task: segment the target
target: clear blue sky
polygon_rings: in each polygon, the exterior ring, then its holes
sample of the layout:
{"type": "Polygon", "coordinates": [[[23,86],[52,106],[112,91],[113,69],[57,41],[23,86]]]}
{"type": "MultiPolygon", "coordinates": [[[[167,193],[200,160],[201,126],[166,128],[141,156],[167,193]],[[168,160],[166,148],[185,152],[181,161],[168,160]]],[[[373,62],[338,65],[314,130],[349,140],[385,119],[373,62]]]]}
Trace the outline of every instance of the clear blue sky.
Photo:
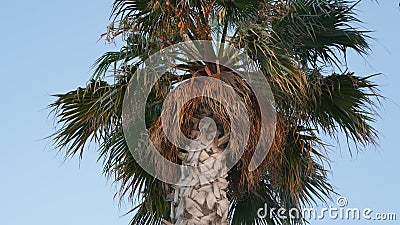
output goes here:
{"type": "MultiPolygon", "coordinates": [[[[127,225],[130,217],[121,217],[128,208],[118,209],[118,202],[113,200],[114,186],[102,176],[100,164],[96,163],[96,153],[88,150],[80,167],[76,159],[63,163],[62,155],[57,155],[47,140],[41,140],[53,131],[52,118],[48,118],[46,106],[54,100],[49,94],[62,93],[84,85],[91,73],[89,67],[101,53],[114,47],[97,41],[107,24],[112,1],[77,0],[63,1],[21,1],[3,1],[0,7],[0,21],[3,21],[0,30],[0,60],[2,85],[0,99],[3,104],[0,111],[1,124],[0,135],[1,150],[0,161],[0,223],[6,225],[28,224],[37,225],[86,225],[90,224],[103,225],[127,225]]],[[[377,31],[371,35],[377,39],[371,41],[373,54],[365,59],[350,54],[350,68],[364,75],[381,72],[385,75],[374,80],[382,85],[383,94],[390,99],[384,105],[381,118],[376,125],[381,132],[381,146],[376,149],[369,149],[351,158],[344,144],[342,149],[332,149],[332,167],[333,173],[331,180],[336,186],[340,194],[348,198],[350,207],[371,208],[378,212],[396,212],[400,218],[400,164],[399,133],[400,119],[399,92],[400,76],[399,72],[400,60],[400,12],[397,0],[381,0],[380,6],[368,0],[364,0],[359,7],[360,18],[365,21],[365,27],[377,31]]],[[[398,222],[379,222],[351,221],[344,224],[398,224],[398,222]]],[[[338,221],[315,221],[311,224],[337,224],[338,221]]]]}

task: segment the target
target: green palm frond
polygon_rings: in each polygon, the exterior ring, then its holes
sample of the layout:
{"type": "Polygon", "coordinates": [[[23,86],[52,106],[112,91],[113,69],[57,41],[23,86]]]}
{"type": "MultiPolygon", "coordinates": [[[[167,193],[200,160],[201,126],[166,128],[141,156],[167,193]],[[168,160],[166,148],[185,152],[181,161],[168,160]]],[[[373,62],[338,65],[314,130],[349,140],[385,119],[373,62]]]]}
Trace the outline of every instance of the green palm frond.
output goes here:
{"type": "Polygon", "coordinates": [[[319,139],[314,131],[314,130],[294,124],[292,124],[290,129],[286,135],[282,145],[282,160],[279,166],[276,176],[272,176],[273,183],[276,184],[279,190],[279,195],[282,202],[288,208],[301,206],[301,205],[317,203],[317,201],[324,201],[325,198],[329,197],[333,190],[332,186],[327,183],[326,172],[323,164],[327,163],[327,160],[324,155],[320,150],[324,150],[326,146],[319,139]]]}
{"type": "Polygon", "coordinates": [[[240,23],[250,19],[254,20],[257,17],[258,13],[257,13],[260,8],[262,1],[256,0],[217,0],[215,3],[215,11],[213,16],[219,21],[226,21],[232,25],[236,25],[240,23]]]}
{"type": "Polygon", "coordinates": [[[273,22],[272,25],[277,40],[280,40],[278,44],[283,48],[297,55],[306,62],[314,65],[318,62],[340,65],[341,61],[337,54],[341,52],[346,55],[346,49],[352,49],[361,54],[366,54],[370,48],[367,42],[366,31],[361,31],[355,28],[354,25],[361,22],[355,16],[354,8],[358,2],[353,4],[349,1],[343,0],[297,0],[292,2],[286,15],[280,19],[273,22]]]}
{"type": "MultiPolygon", "coordinates": [[[[193,8],[193,4],[187,1],[163,0],[118,0],[114,2],[113,12],[114,18],[114,22],[119,25],[116,32],[118,34],[124,34],[128,37],[132,34],[141,35],[146,42],[155,45],[158,41],[160,45],[155,51],[162,49],[167,44],[177,43],[184,40],[180,32],[179,23],[184,21],[187,23],[186,18],[188,14],[193,8]]],[[[145,49],[151,52],[151,48],[148,47],[145,49]]]]}
{"type": "MultiPolygon", "coordinates": [[[[327,176],[327,172],[325,168],[327,161],[323,154],[319,152],[318,148],[322,149],[326,147],[319,141],[311,130],[297,130],[301,127],[296,127],[287,137],[283,146],[283,156],[276,175],[272,178],[272,189],[279,197],[279,201],[282,207],[288,212],[292,209],[298,209],[299,213],[303,208],[316,205],[320,202],[326,202],[326,199],[331,199],[331,195],[335,193],[333,187],[328,181],[327,176]]],[[[306,218],[292,218],[288,217],[282,224],[303,224],[307,223],[306,218]]]]}
{"type": "Polygon", "coordinates": [[[339,132],[343,132],[347,138],[352,140],[356,143],[364,145],[371,144],[376,144],[377,135],[377,131],[372,127],[371,123],[375,122],[377,105],[382,97],[379,93],[377,86],[369,79],[374,76],[365,77],[359,77],[354,75],[354,73],[347,73],[343,74],[333,74],[329,76],[319,78],[311,83],[309,93],[314,96],[309,106],[308,116],[315,127],[321,127],[326,134],[334,135],[339,132]]]}
{"type": "Polygon", "coordinates": [[[318,139],[314,131],[293,124],[285,136],[279,139],[282,143],[280,151],[277,156],[269,155],[269,156],[280,160],[278,163],[273,163],[265,176],[261,177],[257,185],[249,189],[245,187],[242,189],[232,191],[232,205],[230,213],[233,224],[249,225],[270,224],[302,224],[308,222],[303,218],[288,218],[288,220],[284,220],[276,215],[270,213],[272,208],[277,209],[284,208],[288,213],[290,209],[298,209],[300,212],[303,207],[314,205],[320,202],[325,202],[334,193],[333,186],[327,181],[327,173],[325,166],[328,160],[320,150],[324,150],[326,146],[318,139]],[[256,212],[261,208],[267,207],[267,211],[263,211],[267,217],[259,218],[256,212]]]}
{"type": "Polygon", "coordinates": [[[52,137],[57,148],[62,149],[66,149],[66,156],[72,156],[78,153],[82,156],[83,149],[87,143],[93,141],[98,142],[103,137],[111,132],[116,124],[120,123],[121,109],[123,98],[123,86],[119,85],[110,85],[103,81],[96,81],[92,80],[85,88],[79,88],[75,91],[64,94],[53,95],[58,99],[53,103],[49,107],[56,116],[57,124],[63,124],[52,137]]]}
{"type": "MultiPolygon", "coordinates": [[[[126,46],[124,46],[118,51],[112,51],[104,53],[101,57],[98,58],[92,66],[94,70],[93,75],[93,79],[97,79],[105,77],[108,71],[111,66],[113,70],[110,72],[118,73],[122,67],[128,68],[135,68],[141,63],[148,57],[148,49],[149,47],[146,40],[144,40],[142,36],[137,34],[130,34],[126,41],[126,46]]],[[[132,74],[136,71],[123,71],[126,73],[132,74]]]]}
{"type": "Polygon", "coordinates": [[[127,17],[131,17],[134,15],[140,15],[144,14],[149,10],[151,6],[152,0],[115,0],[113,5],[112,14],[116,17],[126,18],[127,17]]]}
{"type": "Polygon", "coordinates": [[[126,196],[136,207],[130,211],[135,213],[131,223],[133,225],[139,225],[143,224],[156,225],[160,224],[163,218],[168,218],[170,205],[166,200],[168,186],[147,173],[134,159],[125,141],[125,138],[123,134],[122,127],[118,127],[118,129],[105,139],[99,150],[100,155],[99,159],[102,159],[104,163],[104,173],[115,182],[115,184],[119,186],[119,195],[121,202],[126,196]]]}
{"type": "Polygon", "coordinates": [[[140,207],[135,213],[134,218],[130,221],[130,225],[141,225],[145,224],[152,225],[163,225],[162,220],[161,218],[156,216],[156,213],[149,211],[149,208],[151,207],[140,207]]]}
{"type": "Polygon", "coordinates": [[[249,225],[258,225],[281,224],[284,222],[275,215],[268,214],[272,208],[280,208],[279,200],[274,192],[269,182],[269,178],[267,176],[259,182],[258,186],[250,190],[239,191],[234,193],[231,202],[230,219],[231,217],[232,224],[249,225]],[[258,213],[260,208],[264,210],[260,213],[264,218],[260,218],[257,213],[258,213]]]}
{"type": "Polygon", "coordinates": [[[264,28],[266,24],[247,24],[249,25],[239,27],[237,35],[230,41],[236,48],[243,49],[246,53],[248,55],[258,62],[261,70],[269,81],[271,88],[274,94],[275,101],[279,102],[282,95],[289,97],[291,97],[290,102],[301,102],[307,97],[305,88],[306,82],[304,74],[295,63],[296,59],[289,55],[283,50],[274,44],[276,41],[272,35],[264,28]]]}
{"type": "MultiPolygon", "coordinates": [[[[63,125],[52,136],[57,148],[62,149],[66,149],[66,156],[71,157],[78,154],[82,157],[83,151],[87,143],[94,142],[99,144],[99,160],[102,160],[104,165],[104,173],[119,186],[119,196],[122,201],[126,196],[133,202],[139,202],[139,210],[136,214],[132,223],[141,224],[151,211],[152,218],[159,218],[152,220],[155,224],[162,218],[167,218],[169,211],[169,205],[165,200],[167,186],[150,175],[139,166],[131,154],[127,145],[123,134],[121,117],[122,103],[124,96],[127,82],[126,78],[118,78],[118,82],[111,85],[106,82],[92,80],[86,87],[60,95],[55,95],[57,101],[49,106],[56,115],[57,123],[63,125]],[[145,214],[139,214],[142,210],[145,214]]],[[[154,87],[148,99],[149,106],[146,111],[148,126],[158,117],[159,104],[151,104],[158,101],[160,95],[156,94],[157,90],[154,87]]],[[[164,85],[164,83],[158,83],[158,87],[164,85]]],[[[169,79],[168,75],[165,79],[169,79]]]]}

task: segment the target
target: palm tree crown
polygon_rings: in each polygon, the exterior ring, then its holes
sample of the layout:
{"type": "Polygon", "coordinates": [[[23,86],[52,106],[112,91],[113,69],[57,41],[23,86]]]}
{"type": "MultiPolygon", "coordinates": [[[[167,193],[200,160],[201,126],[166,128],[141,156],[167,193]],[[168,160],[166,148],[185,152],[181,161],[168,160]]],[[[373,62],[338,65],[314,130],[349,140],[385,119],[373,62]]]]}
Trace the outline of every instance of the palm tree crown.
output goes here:
{"type": "MultiPolygon", "coordinates": [[[[103,37],[110,42],[121,36],[124,45],[117,51],[104,53],[93,65],[94,75],[85,87],[63,94],[55,95],[56,100],[51,106],[59,126],[52,137],[57,148],[64,149],[68,157],[81,154],[89,142],[99,143],[99,157],[104,163],[104,173],[118,184],[121,199],[127,197],[135,206],[131,225],[152,224],[161,224],[165,221],[172,221],[169,199],[173,187],[154,178],[139,166],[129,151],[122,126],[122,107],[125,93],[132,75],[151,55],[171,45],[190,40],[207,40],[225,43],[243,51],[255,61],[269,83],[275,99],[276,121],[275,137],[267,158],[254,172],[247,169],[254,150],[249,144],[240,161],[228,174],[229,185],[227,195],[230,201],[229,219],[231,224],[245,225],[258,224],[292,224],[305,222],[303,220],[283,219],[274,214],[261,219],[256,213],[266,202],[269,208],[298,208],[328,199],[335,192],[327,177],[328,156],[326,152],[328,144],[323,141],[323,137],[330,137],[334,140],[343,134],[357,149],[377,142],[377,132],[371,124],[376,118],[377,103],[381,97],[376,85],[370,80],[372,76],[362,77],[349,70],[346,59],[346,51],[352,50],[362,55],[367,54],[369,49],[367,32],[354,27],[360,22],[354,12],[355,2],[343,0],[128,0],[114,0],[112,12],[112,21],[103,37]]],[[[179,158],[179,149],[166,140],[160,124],[160,114],[163,102],[170,91],[179,83],[192,78],[194,73],[209,76],[205,68],[215,69],[215,63],[199,62],[180,66],[185,75],[166,73],[153,89],[147,100],[146,123],[149,135],[162,154],[172,161],[182,163],[179,158]]],[[[257,126],[258,112],[250,92],[246,92],[245,80],[235,79],[235,90],[248,102],[246,106],[254,115],[251,129],[256,135],[259,130],[257,126]]],[[[188,119],[200,109],[202,104],[215,105],[208,101],[196,100],[187,105],[188,119]]],[[[212,112],[224,128],[228,122],[223,111],[212,112]]],[[[228,83],[230,79],[220,78],[228,83]]],[[[224,71],[232,75],[231,70],[224,71]]]]}

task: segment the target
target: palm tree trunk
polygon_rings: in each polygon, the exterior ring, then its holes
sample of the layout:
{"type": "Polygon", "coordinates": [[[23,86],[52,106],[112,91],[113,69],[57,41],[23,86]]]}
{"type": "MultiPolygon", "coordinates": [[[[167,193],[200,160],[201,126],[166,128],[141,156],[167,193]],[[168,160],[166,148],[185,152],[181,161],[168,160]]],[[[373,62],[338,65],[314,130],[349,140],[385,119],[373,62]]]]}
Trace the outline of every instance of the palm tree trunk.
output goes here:
{"type": "Polygon", "coordinates": [[[228,211],[230,203],[226,191],[228,187],[227,174],[221,174],[223,170],[227,172],[225,160],[216,160],[217,157],[221,155],[223,151],[220,147],[228,142],[230,135],[221,135],[223,131],[217,130],[217,137],[213,140],[216,128],[206,121],[196,118],[192,118],[195,122],[194,128],[191,133],[197,137],[192,144],[201,146],[207,143],[211,143],[199,151],[190,151],[186,153],[182,153],[180,156],[183,165],[199,166],[190,172],[182,176],[179,183],[182,184],[187,184],[191,183],[195,180],[197,184],[193,186],[175,186],[174,194],[174,198],[171,204],[171,217],[175,225],[228,225],[228,211]],[[211,179],[217,177],[219,179],[211,179]],[[200,129],[195,128],[200,127],[200,129]]]}

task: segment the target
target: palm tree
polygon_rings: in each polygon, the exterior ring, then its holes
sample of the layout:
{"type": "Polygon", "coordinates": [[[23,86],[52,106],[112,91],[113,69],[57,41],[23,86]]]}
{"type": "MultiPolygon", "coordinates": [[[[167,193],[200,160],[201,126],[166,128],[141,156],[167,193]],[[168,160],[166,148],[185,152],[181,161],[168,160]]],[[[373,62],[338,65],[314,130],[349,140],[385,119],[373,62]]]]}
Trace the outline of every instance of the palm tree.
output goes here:
{"type": "Polygon", "coordinates": [[[346,59],[346,53],[349,49],[363,55],[368,53],[367,32],[357,29],[355,24],[360,22],[353,11],[356,4],[346,0],[199,0],[194,1],[158,0],[116,0],[113,7],[112,22],[104,36],[108,42],[122,36],[124,46],[118,51],[105,53],[94,63],[94,75],[85,87],[63,94],[55,95],[56,101],[50,105],[60,126],[52,136],[56,147],[65,150],[66,156],[82,155],[86,145],[91,142],[98,143],[99,158],[104,161],[104,173],[118,185],[121,201],[126,197],[134,204],[132,225],[151,224],[236,224],[240,225],[261,224],[300,224],[305,222],[304,218],[283,217],[269,211],[270,208],[298,209],[317,202],[329,199],[335,191],[327,179],[327,168],[329,161],[327,150],[328,144],[321,139],[330,136],[334,142],[341,134],[345,136],[349,145],[360,149],[370,144],[375,145],[377,140],[377,132],[371,124],[377,115],[376,111],[380,96],[376,85],[371,80],[372,76],[362,77],[349,70],[346,59]],[[151,140],[163,156],[175,163],[184,165],[209,160],[212,154],[219,154],[226,145],[235,141],[230,139],[229,118],[217,102],[204,98],[197,98],[185,104],[180,127],[183,133],[194,140],[199,140],[216,131],[218,135],[211,148],[205,148],[195,157],[188,157],[190,153],[173,145],[166,137],[161,124],[161,109],[167,95],[180,83],[191,80],[195,76],[209,77],[219,73],[218,78],[233,87],[242,99],[250,115],[252,137],[238,163],[218,180],[193,187],[180,187],[156,179],[139,165],[129,150],[123,127],[122,115],[124,98],[133,75],[150,56],[166,47],[188,40],[204,40],[217,41],[241,50],[255,61],[269,83],[275,100],[276,120],[275,136],[267,157],[255,171],[248,170],[254,151],[256,139],[260,134],[260,113],[254,96],[244,80],[228,68],[219,67],[217,62],[196,62],[178,66],[186,74],[165,74],[153,88],[146,102],[146,125],[151,140]],[[200,122],[203,117],[212,117],[216,122],[216,128],[200,122]],[[257,216],[258,210],[267,205],[266,217],[257,216]]]}

